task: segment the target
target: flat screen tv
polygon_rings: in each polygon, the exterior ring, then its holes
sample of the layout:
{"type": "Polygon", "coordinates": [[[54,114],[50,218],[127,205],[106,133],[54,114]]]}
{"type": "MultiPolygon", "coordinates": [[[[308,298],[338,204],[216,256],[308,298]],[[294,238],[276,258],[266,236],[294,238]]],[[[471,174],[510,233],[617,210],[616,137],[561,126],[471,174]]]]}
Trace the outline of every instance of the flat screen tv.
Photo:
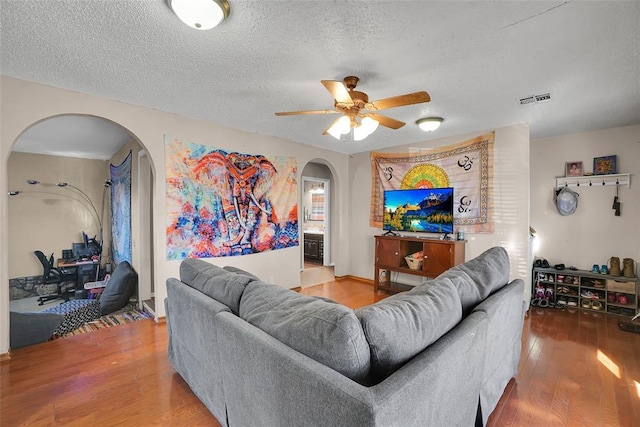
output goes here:
{"type": "Polygon", "coordinates": [[[454,188],[429,188],[424,189],[388,190],[384,191],[384,204],[383,229],[389,231],[412,232],[439,233],[453,234],[453,218],[454,188]]]}

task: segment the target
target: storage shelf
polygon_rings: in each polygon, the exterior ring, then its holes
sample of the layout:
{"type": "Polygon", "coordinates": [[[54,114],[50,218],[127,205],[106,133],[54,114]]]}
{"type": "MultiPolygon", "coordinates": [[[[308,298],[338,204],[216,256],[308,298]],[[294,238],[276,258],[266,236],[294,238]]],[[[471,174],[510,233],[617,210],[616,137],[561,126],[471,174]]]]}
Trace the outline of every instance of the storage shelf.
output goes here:
{"type": "Polygon", "coordinates": [[[619,185],[625,185],[630,189],[630,178],[631,174],[627,173],[622,174],[595,175],[587,176],[563,177],[556,177],[556,188],[569,187],[597,187],[619,185]]]}
{"type": "Polygon", "coordinates": [[[546,268],[534,267],[532,289],[534,295],[537,282],[545,288],[552,284],[551,279],[555,282],[554,296],[552,301],[558,304],[561,297],[564,302],[561,306],[595,312],[602,312],[613,315],[622,316],[627,318],[632,317],[640,311],[640,279],[636,277],[614,276],[583,270],[557,270],[553,268],[546,268]],[[608,302],[612,294],[625,294],[627,298],[627,304],[621,304],[617,301],[608,302]],[[578,278],[578,284],[569,283],[559,280],[559,276],[565,277],[578,278]],[[589,298],[581,294],[588,291],[599,298],[589,298]],[[576,294],[560,291],[561,288],[572,289],[576,294]],[[597,287],[592,285],[599,280],[603,286],[597,287]],[[593,304],[599,305],[601,308],[593,308],[593,304]],[[571,301],[578,305],[567,304],[571,301]]]}

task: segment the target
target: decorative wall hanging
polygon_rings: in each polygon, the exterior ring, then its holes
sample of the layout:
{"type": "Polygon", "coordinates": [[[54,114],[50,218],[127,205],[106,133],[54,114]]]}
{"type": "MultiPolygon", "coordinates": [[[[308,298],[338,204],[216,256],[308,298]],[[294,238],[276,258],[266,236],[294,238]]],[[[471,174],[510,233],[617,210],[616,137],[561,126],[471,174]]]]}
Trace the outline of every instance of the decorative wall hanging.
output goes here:
{"type": "Polygon", "coordinates": [[[119,166],[110,165],[110,178],[112,182],[111,188],[111,229],[112,245],[111,249],[113,262],[117,265],[123,261],[128,261],[131,265],[132,261],[132,247],[131,243],[132,239],[131,222],[131,167],[132,153],[131,150],[127,156],[119,166]]]}
{"type": "Polygon", "coordinates": [[[493,225],[490,198],[493,182],[493,153],[494,133],[492,132],[459,144],[432,150],[425,154],[371,152],[372,170],[372,190],[370,226],[382,228],[383,218],[383,198],[384,190],[398,189],[454,187],[454,225],[464,226],[466,232],[488,233],[493,231],[493,225]]]}
{"type": "Polygon", "coordinates": [[[209,146],[190,142],[184,142],[165,136],[167,203],[167,260],[178,260],[190,257],[200,258],[242,255],[298,246],[298,213],[297,158],[284,156],[268,157],[260,155],[229,152],[209,146]]]}
{"type": "Polygon", "coordinates": [[[617,155],[611,155],[609,156],[597,157],[593,159],[593,174],[596,175],[617,174],[617,155]]]}

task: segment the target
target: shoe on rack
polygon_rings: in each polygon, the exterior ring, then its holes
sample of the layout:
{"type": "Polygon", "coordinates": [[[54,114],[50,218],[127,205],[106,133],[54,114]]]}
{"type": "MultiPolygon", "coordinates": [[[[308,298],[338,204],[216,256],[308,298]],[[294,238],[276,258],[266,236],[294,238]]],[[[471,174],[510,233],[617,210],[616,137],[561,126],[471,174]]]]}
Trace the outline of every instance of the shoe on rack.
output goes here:
{"type": "Polygon", "coordinates": [[[547,289],[546,287],[545,298],[546,299],[550,301],[553,301],[554,290],[553,287],[548,287],[547,289]]]}
{"type": "Polygon", "coordinates": [[[589,291],[590,290],[583,290],[580,295],[581,297],[591,299],[599,299],[599,295],[597,293],[589,291]]]}
{"type": "Polygon", "coordinates": [[[576,307],[577,305],[577,300],[574,298],[569,298],[567,304],[568,306],[572,307],[576,307]]]}
{"type": "Polygon", "coordinates": [[[611,257],[609,262],[610,266],[610,275],[618,277],[621,276],[620,261],[621,260],[617,257],[611,257]]]}
{"type": "Polygon", "coordinates": [[[634,265],[635,263],[633,259],[629,258],[624,258],[623,261],[623,273],[624,277],[635,277],[634,270],[634,265]]]}
{"type": "Polygon", "coordinates": [[[599,288],[603,289],[605,287],[604,283],[600,280],[595,280],[593,281],[593,285],[595,288],[599,288]]]}
{"type": "Polygon", "coordinates": [[[608,293],[607,296],[607,302],[610,303],[617,303],[618,301],[617,295],[613,293],[608,293]]]}
{"type": "Polygon", "coordinates": [[[600,272],[599,265],[595,264],[592,267],[591,272],[593,273],[597,273],[599,274],[600,272]]]}
{"type": "Polygon", "coordinates": [[[619,304],[626,305],[628,305],[628,298],[626,294],[616,294],[617,298],[619,304]]]}
{"type": "Polygon", "coordinates": [[[565,297],[558,297],[557,300],[557,304],[561,306],[566,306],[567,304],[567,298],[565,297]]]}
{"type": "Polygon", "coordinates": [[[603,304],[599,301],[596,300],[591,302],[591,307],[596,310],[601,310],[604,308],[603,304]]]}
{"type": "Polygon", "coordinates": [[[584,308],[592,308],[592,304],[591,300],[587,299],[583,299],[582,301],[581,299],[581,307],[584,308]]]}

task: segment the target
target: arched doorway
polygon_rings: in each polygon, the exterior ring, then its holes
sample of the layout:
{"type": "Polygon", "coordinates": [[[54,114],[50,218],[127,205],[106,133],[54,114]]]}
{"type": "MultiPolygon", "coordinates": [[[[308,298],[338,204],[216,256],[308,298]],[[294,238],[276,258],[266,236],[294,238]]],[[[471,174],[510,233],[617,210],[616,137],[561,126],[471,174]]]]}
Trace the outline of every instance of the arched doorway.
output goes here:
{"type": "MultiPolygon", "coordinates": [[[[140,168],[137,163],[138,153],[143,152],[144,147],[137,137],[119,124],[98,116],[75,114],[63,114],[41,120],[25,129],[14,142],[7,163],[9,191],[19,193],[14,197],[9,197],[8,212],[9,279],[10,307],[18,299],[30,298],[34,291],[34,278],[42,274],[42,268],[33,255],[33,250],[37,249],[61,259],[63,250],[71,249],[84,232],[102,242],[102,266],[108,270],[110,240],[109,190],[105,184],[109,177],[109,163],[119,164],[124,155],[131,151],[136,157],[132,172],[131,213],[138,216],[132,223],[132,237],[138,242],[143,231],[150,237],[152,224],[150,218],[139,222],[140,205],[151,205],[151,191],[138,191],[140,168]],[[67,187],[60,187],[59,183],[66,183],[67,187]]],[[[134,252],[132,262],[142,279],[150,280],[152,257],[142,257],[134,252]]],[[[146,165],[150,177],[153,173],[152,160],[148,157],[146,165]]],[[[149,178],[148,185],[154,182],[149,178]]]]}
{"type": "Polygon", "coordinates": [[[306,164],[302,171],[300,187],[301,198],[300,202],[301,224],[301,255],[302,262],[300,283],[303,288],[335,280],[332,244],[332,237],[334,230],[333,223],[336,218],[332,215],[335,198],[332,190],[335,186],[335,178],[330,168],[321,160],[315,160],[306,164]]]}

